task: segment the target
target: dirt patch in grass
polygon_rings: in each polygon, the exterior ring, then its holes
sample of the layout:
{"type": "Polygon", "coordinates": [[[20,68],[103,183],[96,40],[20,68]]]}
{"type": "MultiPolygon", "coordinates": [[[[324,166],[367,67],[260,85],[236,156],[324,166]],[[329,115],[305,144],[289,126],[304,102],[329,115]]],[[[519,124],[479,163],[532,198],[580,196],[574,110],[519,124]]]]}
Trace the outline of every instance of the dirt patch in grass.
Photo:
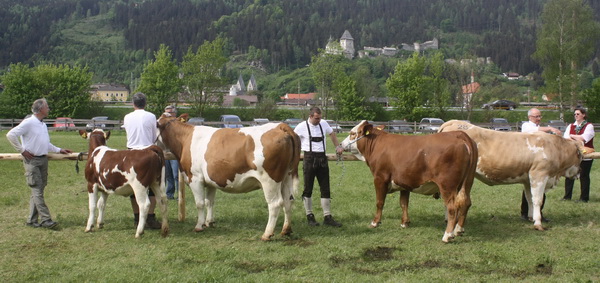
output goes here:
{"type": "Polygon", "coordinates": [[[386,247],[376,246],[378,247],[365,249],[362,255],[363,260],[367,262],[376,261],[390,260],[394,258],[393,253],[396,249],[397,248],[390,247],[386,247]]]}

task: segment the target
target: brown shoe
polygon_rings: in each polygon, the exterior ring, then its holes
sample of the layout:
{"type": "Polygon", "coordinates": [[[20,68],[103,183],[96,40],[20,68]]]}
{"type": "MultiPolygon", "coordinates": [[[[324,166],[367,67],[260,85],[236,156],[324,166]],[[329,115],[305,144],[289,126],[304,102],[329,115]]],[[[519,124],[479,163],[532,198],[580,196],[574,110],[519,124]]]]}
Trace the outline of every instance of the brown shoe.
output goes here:
{"type": "Polygon", "coordinates": [[[161,223],[156,220],[156,216],[155,215],[151,215],[149,214],[147,219],[146,222],[145,228],[154,230],[161,229],[161,223]]]}

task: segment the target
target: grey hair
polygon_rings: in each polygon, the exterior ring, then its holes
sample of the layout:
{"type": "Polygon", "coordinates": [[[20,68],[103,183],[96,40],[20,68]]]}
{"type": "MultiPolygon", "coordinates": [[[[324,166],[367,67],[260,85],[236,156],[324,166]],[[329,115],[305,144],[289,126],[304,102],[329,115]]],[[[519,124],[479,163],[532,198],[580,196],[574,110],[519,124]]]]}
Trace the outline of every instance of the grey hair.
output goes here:
{"type": "Polygon", "coordinates": [[[32,107],[31,109],[33,114],[38,114],[44,106],[47,106],[48,104],[45,98],[41,98],[36,100],[35,100],[32,105],[32,107]]]}
{"type": "Polygon", "coordinates": [[[164,110],[166,111],[171,109],[174,111],[172,112],[177,112],[177,111],[176,107],[172,105],[167,105],[169,106],[166,106],[164,110]]]}
{"type": "Polygon", "coordinates": [[[145,94],[141,92],[137,92],[133,97],[133,102],[134,106],[140,109],[141,109],[145,108],[146,104],[146,98],[145,94]]]}
{"type": "Polygon", "coordinates": [[[528,116],[531,116],[532,114],[532,110],[536,109],[536,110],[540,111],[538,109],[534,107],[534,108],[529,109],[527,113],[528,116]]]}

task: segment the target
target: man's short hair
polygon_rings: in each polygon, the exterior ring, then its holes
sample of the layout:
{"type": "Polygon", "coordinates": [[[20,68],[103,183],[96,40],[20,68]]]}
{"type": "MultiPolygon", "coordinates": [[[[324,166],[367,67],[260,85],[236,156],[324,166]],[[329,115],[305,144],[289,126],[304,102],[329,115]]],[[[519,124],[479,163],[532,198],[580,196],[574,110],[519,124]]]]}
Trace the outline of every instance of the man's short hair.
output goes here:
{"type": "Polygon", "coordinates": [[[31,109],[33,114],[38,114],[43,107],[47,105],[47,102],[45,98],[41,98],[36,100],[35,100],[32,105],[32,109],[31,109]]]}
{"type": "Polygon", "coordinates": [[[146,97],[144,93],[138,92],[137,93],[133,95],[133,102],[134,106],[141,109],[145,108],[146,104],[146,97]]]}
{"type": "Polygon", "coordinates": [[[309,114],[311,116],[312,116],[316,113],[317,114],[321,114],[321,110],[320,108],[315,106],[316,107],[311,107],[309,111],[310,111],[309,114]]]}

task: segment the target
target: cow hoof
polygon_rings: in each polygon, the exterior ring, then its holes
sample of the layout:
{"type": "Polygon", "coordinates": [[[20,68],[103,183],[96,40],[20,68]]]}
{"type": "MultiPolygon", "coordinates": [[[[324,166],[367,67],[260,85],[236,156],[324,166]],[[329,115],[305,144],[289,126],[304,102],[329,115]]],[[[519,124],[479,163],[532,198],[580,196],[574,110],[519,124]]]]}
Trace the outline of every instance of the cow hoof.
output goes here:
{"type": "Polygon", "coordinates": [[[272,236],[274,235],[263,235],[261,238],[262,241],[270,241],[272,236]]]}
{"type": "Polygon", "coordinates": [[[369,226],[369,228],[375,228],[379,227],[380,224],[381,226],[381,222],[371,222],[369,226]]]}
{"type": "Polygon", "coordinates": [[[104,223],[101,223],[97,225],[98,230],[99,229],[103,229],[104,225],[104,223]]]}
{"type": "Polygon", "coordinates": [[[93,232],[93,229],[89,228],[91,229],[85,229],[85,232],[88,233],[93,232]]]}
{"type": "Polygon", "coordinates": [[[212,221],[214,222],[209,222],[203,226],[212,228],[216,227],[215,224],[217,222],[212,221]]]}
{"type": "Polygon", "coordinates": [[[201,226],[199,229],[197,226],[194,230],[196,232],[203,232],[204,230],[201,226]]]}
{"type": "Polygon", "coordinates": [[[534,229],[540,231],[545,231],[545,229],[541,224],[539,225],[534,225],[534,229]]]}
{"type": "Polygon", "coordinates": [[[281,236],[290,236],[292,234],[292,230],[291,228],[288,228],[283,230],[282,229],[281,236]]]}

